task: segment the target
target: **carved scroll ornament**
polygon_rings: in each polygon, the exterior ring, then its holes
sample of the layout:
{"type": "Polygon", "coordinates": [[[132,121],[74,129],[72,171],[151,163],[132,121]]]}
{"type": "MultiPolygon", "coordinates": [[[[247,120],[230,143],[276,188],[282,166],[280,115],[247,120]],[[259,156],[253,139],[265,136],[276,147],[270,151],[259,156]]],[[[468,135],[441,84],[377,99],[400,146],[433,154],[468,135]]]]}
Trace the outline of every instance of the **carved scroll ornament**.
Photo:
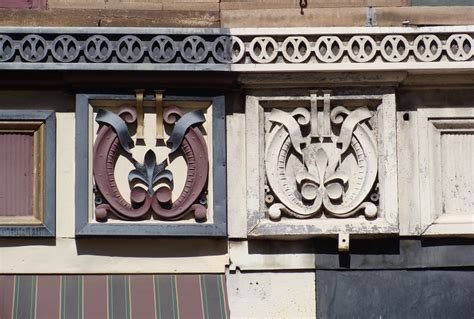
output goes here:
{"type": "Polygon", "coordinates": [[[367,218],[376,218],[378,211],[376,204],[378,195],[375,191],[377,175],[377,154],[373,114],[366,106],[351,110],[339,105],[330,111],[329,102],[325,102],[324,111],[319,110],[313,105],[311,112],[304,108],[297,108],[290,112],[286,112],[279,109],[273,109],[267,120],[266,148],[265,152],[266,192],[265,202],[269,207],[268,211],[270,219],[277,220],[283,215],[298,219],[322,217],[345,218],[356,215],[362,211],[367,218]]]}
{"type": "Polygon", "coordinates": [[[170,107],[164,110],[163,117],[165,124],[173,127],[168,143],[170,150],[168,157],[162,163],[156,163],[156,156],[153,150],[148,150],[142,163],[134,159],[131,149],[134,147],[129,128],[137,122],[137,113],[134,107],[126,104],[119,109],[118,114],[102,109],[97,112],[96,120],[100,125],[94,146],[93,161],[93,173],[95,181],[96,203],[95,212],[96,220],[105,221],[110,213],[123,220],[140,220],[149,218],[152,213],[158,218],[164,220],[180,220],[190,213],[194,214],[195,219],[201,221],[206,219],[207,211],[206,193],[208,170],[208,159],[207,146],[203,135],[198,127],[206,120],[201,110],[184,113],[179,107],[170,107]],[[173,173],[166,169],[169,162],[179,154],[183,156],[187,165],[186,181],[183,190],[176,200],[172,202],[173,182],[173,173]],[[136,168],[128,173],[128,177],[130,188],[130,201],[125,200],[119,192],[115,178],[115,167],[117,160],[123,154],[136,168]]]}

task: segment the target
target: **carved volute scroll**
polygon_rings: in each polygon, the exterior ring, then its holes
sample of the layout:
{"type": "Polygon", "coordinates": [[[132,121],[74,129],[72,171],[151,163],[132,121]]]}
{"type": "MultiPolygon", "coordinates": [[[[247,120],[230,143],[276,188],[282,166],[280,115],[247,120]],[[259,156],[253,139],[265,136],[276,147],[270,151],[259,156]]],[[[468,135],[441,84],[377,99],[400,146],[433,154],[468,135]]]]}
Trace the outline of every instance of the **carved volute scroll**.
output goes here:
{"type": "Polygon", "coordinates": [[[377,126],[375,112],[366,106],[348,107],[333,105],[328,92],[321,97],[312,96],[310,108],[299,107],[295,108],[273,108],[265,120],[265,157],[266,191],[265,202],[268,208],[268,215],[271,220],[278,220],[283,216],[300,219],[317,218],[346,218],[363,214],[369,220],[377,219],[378,209],[377,177],[378,167],[376,135],[377,126]]]}
{"type": "Polygon", "coordinates": [[[109,213],[122,220],[139,220],[148,219],[151,215],[159,219],[171,221],[185,218],[189,213],[193,213],[196,220],[201,221],[207,220],[207,183],[209,164],[207,146],[203,134],[199,127],[206,121],[202,110],[197,110],[186,112],[176,106],[167,107],[163,112],[163,119],[165,126],[169,126],[171,133],[167,143],[169,154],[160,164],[156,162],[157,156],[153,150],[149,149],[146,153],[144,159],[135,159],[133,155],[134,142],[131,137],[131,128],[137,124],[137,113],[134,105],[122,105],[117,113],[104,109],[98,110],[95,120],[100,125],[95,140],[93,154],[93,173],[95,184],[95,216],[98,221],[106,221],[109,213]],[[169,163],[175,158],[180,156],[184,157],[187,167],[186,181],[180,195],[173,202],[172,195],[174,190],[173,177],[173,172],[167,169],[169,163]],[[116,174],[128,174],[128,178],[130,189],[128,202],[121,194],[116,183],[116,174]],[[120,156],[127,158],[135,168],[129,172],[120,172],[115,170],[117,161],[120,156]]]}

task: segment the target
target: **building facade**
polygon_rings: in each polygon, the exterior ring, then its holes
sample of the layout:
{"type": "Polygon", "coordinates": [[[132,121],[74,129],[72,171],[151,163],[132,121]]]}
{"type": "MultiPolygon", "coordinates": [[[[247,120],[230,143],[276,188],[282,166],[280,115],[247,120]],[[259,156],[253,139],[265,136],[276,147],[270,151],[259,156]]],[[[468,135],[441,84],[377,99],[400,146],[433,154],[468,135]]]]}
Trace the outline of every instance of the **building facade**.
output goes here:
{"type": "Polygon", "coordinates": [[[0,0],[0,191],[0,318],[467,318],[474,317],[474,210],[474,5],[473,1],[411,0],[391,1],[241,0],[155,1],[79,0],[0,0]]]}

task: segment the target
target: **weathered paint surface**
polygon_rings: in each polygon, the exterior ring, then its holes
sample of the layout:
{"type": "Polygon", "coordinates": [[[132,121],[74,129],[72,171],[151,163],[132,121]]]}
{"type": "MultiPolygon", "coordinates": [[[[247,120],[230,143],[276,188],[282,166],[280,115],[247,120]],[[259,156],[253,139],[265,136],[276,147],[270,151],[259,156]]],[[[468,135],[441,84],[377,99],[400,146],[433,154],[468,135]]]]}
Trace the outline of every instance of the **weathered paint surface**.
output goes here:
{"type": "Polygon", "coordinates": [[[471,268],[464,270],[447,269],[443,270],[389,270],[355,271],[316,271],[316,277],[318,282],[317,293],[317,318],[324,318],[473,318],[474,314],[473,292],[474,276],[471,268]]]}
{"type": "Polygon", "coordinates": [[[275,319],[298,318],[315,318],[315,277],[314,272],[270,272],[242,273],[238,272],[227,275],[228,295],[230,310],[232,318],[253,319],[260,319],[271,318],[275,319]]]}
{"type": "Polygon", "coordinates": [[[33,213],[33,175],[34,171],[33,162],[33,135],[22,133],[0,133],[0,182],[0,216],[31,216],[33,213]]]}

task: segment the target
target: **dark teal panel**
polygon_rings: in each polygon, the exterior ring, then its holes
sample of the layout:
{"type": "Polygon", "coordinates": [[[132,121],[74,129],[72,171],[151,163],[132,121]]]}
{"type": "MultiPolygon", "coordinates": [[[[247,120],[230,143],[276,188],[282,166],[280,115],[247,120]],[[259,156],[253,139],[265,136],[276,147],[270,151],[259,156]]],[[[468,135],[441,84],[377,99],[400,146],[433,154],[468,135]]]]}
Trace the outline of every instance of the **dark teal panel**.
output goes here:
{"type": "Polygon", "coordinates": [[[474,0],[412,0],[412,6],[474,6],[474,0]]]}
{"type": "Polygon", "coordinates": [[[317,318],[359,319],[452,319],[474,319],[474,267],[457,269],[381,270],[351,271],[353,270],[339,271],[316,270],[316,278],[317,318]]]}

